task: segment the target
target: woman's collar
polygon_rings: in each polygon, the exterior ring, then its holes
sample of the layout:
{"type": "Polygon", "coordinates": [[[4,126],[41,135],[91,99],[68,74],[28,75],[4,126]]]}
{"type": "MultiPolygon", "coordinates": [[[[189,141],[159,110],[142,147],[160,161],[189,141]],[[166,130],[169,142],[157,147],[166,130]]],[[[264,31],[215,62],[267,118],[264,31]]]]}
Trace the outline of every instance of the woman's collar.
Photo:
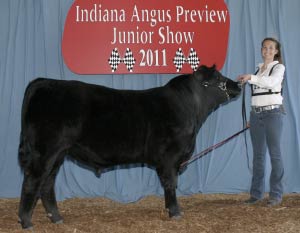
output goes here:
{"type": "MultiPolygon", "coordinates": [[[[276,64],[280,62],[278,61],[272,61],[274,62],[270,62],[267,66],[267,68],[272,67],[276,64]]],[[[258,67],[259,65],[259,69],[260,68],[265,64],[263,63],[259,63],[258,67]]]]}

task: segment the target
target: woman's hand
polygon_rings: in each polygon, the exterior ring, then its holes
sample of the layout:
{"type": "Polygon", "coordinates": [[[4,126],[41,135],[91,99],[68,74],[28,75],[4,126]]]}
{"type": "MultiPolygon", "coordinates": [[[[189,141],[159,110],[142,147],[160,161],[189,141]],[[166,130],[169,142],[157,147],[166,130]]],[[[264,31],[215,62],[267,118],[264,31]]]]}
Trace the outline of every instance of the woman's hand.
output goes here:
{"type": "Polygon", "coordinates": [[[239,75],[237,79],[237,80],[243,84],[247,82],[247,81],[251,79],[251,74],[242,74],[244,75],[239,75]]]}

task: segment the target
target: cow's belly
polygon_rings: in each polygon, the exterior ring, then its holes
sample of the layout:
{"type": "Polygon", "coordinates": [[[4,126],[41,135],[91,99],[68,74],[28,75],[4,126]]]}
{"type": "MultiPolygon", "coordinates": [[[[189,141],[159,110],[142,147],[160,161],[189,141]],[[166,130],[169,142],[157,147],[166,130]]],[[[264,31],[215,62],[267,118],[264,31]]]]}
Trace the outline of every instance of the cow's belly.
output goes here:
{"type": "Polygon", "coordinates": [[[107,167],[124,164],[139,163],[147,163],[144,155],[141,149],[135,147],[131,148],[125,145],[112,145],[104,144],[100,142],[97,146],[93,145],[93,146],[89,145],[77,144],[71,147],[69,151],[69,155],[74,159],[80,162],[96,169],[100,168],[107,167]]]}

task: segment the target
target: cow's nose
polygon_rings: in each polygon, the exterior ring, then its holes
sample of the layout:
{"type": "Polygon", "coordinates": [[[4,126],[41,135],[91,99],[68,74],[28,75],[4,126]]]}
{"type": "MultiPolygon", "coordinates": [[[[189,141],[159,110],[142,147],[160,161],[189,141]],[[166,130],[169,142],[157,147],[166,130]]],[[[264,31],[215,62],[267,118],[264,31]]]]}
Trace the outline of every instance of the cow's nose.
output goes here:
{"type": "Polygon", "coordinates": [[[243,85],[244,84],[240,81],[238,81],[237,84],[240,89],[242,89],[243,85]]]}

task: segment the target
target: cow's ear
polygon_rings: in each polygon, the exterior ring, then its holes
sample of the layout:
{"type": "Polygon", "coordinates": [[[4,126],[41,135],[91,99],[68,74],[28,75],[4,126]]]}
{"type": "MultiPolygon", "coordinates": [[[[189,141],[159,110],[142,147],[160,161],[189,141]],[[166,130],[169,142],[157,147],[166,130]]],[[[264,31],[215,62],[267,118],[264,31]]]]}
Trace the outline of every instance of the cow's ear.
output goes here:
{"type": "Polygon", "coordinates": [[[205,75],[203,74],[207,73],[208,67],[207,67],[203,65],[199,67],[198,68],[197,70],[193,72],[193,76],[198,80],[202,80],[201,81],[205,78],[205,75]]]}
{"type": "Polygon", "coordinates": [[[202,73],[199,69],[193,72],[193,76],[196,80],[203,81],[204,79],[203,71],[202,73]]]}
{"type": "Polygon", "coordinates": [[[211,69],[216,70],[217,68],[216,69],[216,64],[212,64],[214,65],[211,67],[211,69]]]}

